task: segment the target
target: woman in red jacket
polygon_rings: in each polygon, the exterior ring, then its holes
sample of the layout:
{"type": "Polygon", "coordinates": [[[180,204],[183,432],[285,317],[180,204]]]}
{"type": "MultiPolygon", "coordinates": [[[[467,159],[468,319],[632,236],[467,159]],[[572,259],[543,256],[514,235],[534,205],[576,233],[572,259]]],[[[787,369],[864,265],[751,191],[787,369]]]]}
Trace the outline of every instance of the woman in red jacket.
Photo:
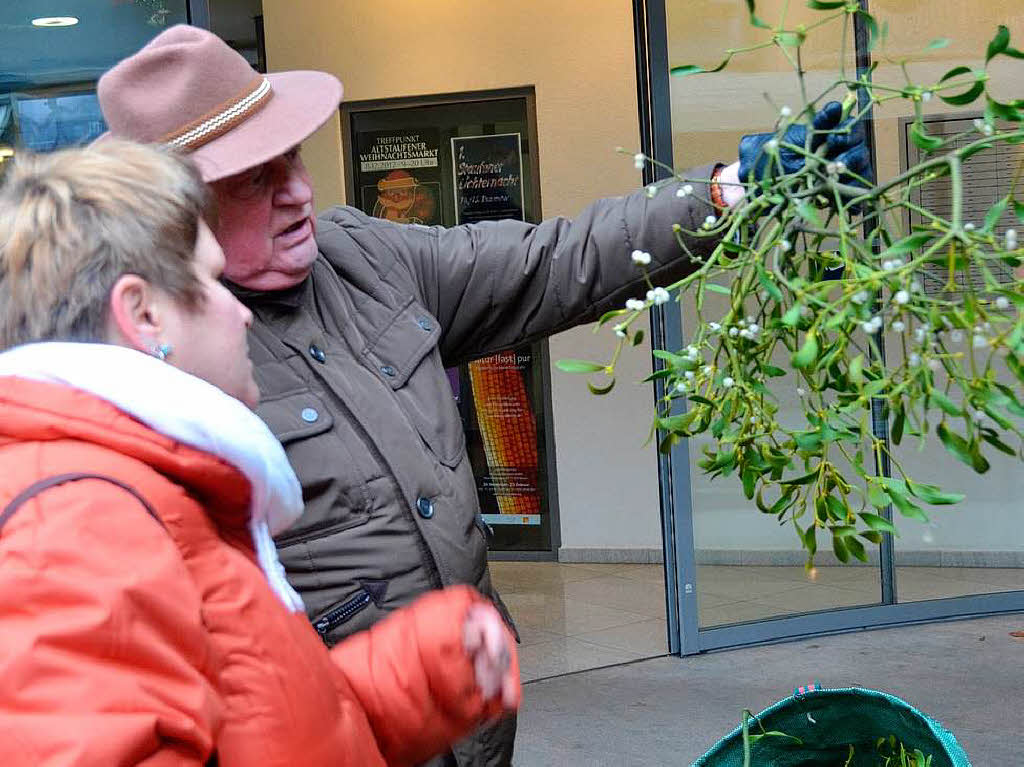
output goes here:
{"type": "MultiPolygon", "coordinates": [[[[304,617],[301,599],[285,579],[271,539],[297,519],[303,507],[299,487],[278,442],[250,409],[259,400],[245,338],[251,315],[219,282],[224,256],[203,220],[205,188],[189,164],[154,149],[113,141],[16,163],[0,192],[0,466],[0,765],[406,765],[426,759],[481,723],[518,707],[520,692],[514,644],[494,608],[466,587],[435,592],[328,651],[304,617]]],[[[296,426],[322,417],[311,406],[296,414],[296,426]]],[[[366,594],[379,599],[379,583],[366,594]]]]}

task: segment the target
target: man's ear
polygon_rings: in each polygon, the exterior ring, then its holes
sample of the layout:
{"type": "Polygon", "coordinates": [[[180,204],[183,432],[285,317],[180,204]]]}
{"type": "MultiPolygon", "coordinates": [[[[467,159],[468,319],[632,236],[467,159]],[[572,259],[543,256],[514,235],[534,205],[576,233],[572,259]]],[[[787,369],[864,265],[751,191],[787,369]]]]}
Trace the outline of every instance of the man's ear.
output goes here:
{"type": "Polygon", "coordinates": [[[118,278],[110,292],[107,323],[108,341],[132,348],[149,354],[159,345],[164,329],[161,324],[161,316],[159,296],[150,284],[139,275],[127,274],[118,278]]]}

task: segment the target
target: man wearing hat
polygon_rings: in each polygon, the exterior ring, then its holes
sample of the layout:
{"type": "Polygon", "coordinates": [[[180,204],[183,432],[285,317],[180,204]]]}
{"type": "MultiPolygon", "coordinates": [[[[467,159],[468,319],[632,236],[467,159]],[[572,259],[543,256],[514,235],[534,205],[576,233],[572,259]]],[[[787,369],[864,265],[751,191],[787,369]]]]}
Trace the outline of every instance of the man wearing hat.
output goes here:
{"type": "MultiPolygon", "coordinates": [[[[304,488],[305,515],[276,541],[290,581],[302,594],[314,626],[328,644],[363,629],[430,589],[468,583],[490,598],[513,625],[490,579],[487,563],[487,527],[481,517],[462,428],[444,368],[570,328],[644,293],[646,286],[629,256],[634,249],[651,253],[649,272],[655,281],[674,280],[690,268],[675,239],[673,223],[694,230],[743,191],[725,184],[699,184],[681,197],[668,188],[651,198],[642,193],[595,202],[573,222],[557,218],[535,225],[514,221],[489,222],[447,229],[404,225],[376,219],[350,207],[335,207],[315,219],[311,183],[299,152],[300,143],[335,114],[343,88],[332,74],[304,71],[257,75],[243,58],[208,31],[176,25],[103,75],[97,91],[111,135],[171,145],[190,155],[215,194],[219,214],[214,229],[227,258],[224,277],[255,315],[249,346],[263,400],[257,411],[282,442],[304,488]]],[[[463,742],[439,764],[510,765],[516,721],[505,719],[463,742]]],[[[737,180],[739,164],[694,169],[690,177],[737,180]]],[[[838,148],[850,169],[858,169],[863,147],[858,138],[838,148]]],[[[687,243],[694,254],[706,255],[714,245],[707,237],[687,243]]],[[[827,128],[839,123],[836,104],[827,128]]]]}

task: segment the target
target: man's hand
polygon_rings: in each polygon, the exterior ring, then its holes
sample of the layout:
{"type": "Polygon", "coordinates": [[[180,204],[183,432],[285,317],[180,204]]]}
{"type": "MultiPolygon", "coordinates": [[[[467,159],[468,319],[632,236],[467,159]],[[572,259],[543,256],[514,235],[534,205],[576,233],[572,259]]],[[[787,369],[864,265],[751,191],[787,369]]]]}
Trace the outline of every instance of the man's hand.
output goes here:
{"type": "MultiPolygon", "coordinates": [[[[831,101],[813,116],[809,150],[814,152],[824,145],[823,159],[836,164],[838,176],[849,178],[850,173],[870,179],[872,175],[863,124],[842,118],[843,107],[839,102],[831,101]]],[[[744,136],[739,143],[739,166],[738,177],[741,182],[755,181],[781,174],[794,173],[803,167],[805,160],[804,155],[786,147],[784,143],[803,147],[807,146],[807,126],[795,123],[786,130],[775,153],[769,151],[768,143],[776,138],[774,132],[744,136]]]]}
{"type": "Polygon", "coordinates": [[[500,615],[494,607],[488,604],[475,604],[469,610],[463,628],[464,646],[473,663],[477,683],[485,699],[500,697],[503,708],[510,710],[517,708],[521,698],[521,688],[511,660],[515,649],[511,643],[509,634],[500,615]]]}

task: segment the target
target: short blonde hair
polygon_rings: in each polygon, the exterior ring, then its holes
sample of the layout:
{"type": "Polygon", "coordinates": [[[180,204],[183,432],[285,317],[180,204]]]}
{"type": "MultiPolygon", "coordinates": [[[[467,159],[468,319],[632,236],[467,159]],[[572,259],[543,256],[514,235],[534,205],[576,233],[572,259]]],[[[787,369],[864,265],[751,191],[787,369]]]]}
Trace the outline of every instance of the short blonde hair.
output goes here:
{"type": "Polygon", "coordinates": [[[52,154],[18,156],[0,187],[0,349],[20,344],[47,340],[105,342],[109,295],[116,281],[125,274],[136,274],[191,309],[198,308],[203,296],[193,265],[199,225],[208,204],[208,193],[192,163],[165,150],[112,139],[83,148],[63,150],[52,154]]]}

